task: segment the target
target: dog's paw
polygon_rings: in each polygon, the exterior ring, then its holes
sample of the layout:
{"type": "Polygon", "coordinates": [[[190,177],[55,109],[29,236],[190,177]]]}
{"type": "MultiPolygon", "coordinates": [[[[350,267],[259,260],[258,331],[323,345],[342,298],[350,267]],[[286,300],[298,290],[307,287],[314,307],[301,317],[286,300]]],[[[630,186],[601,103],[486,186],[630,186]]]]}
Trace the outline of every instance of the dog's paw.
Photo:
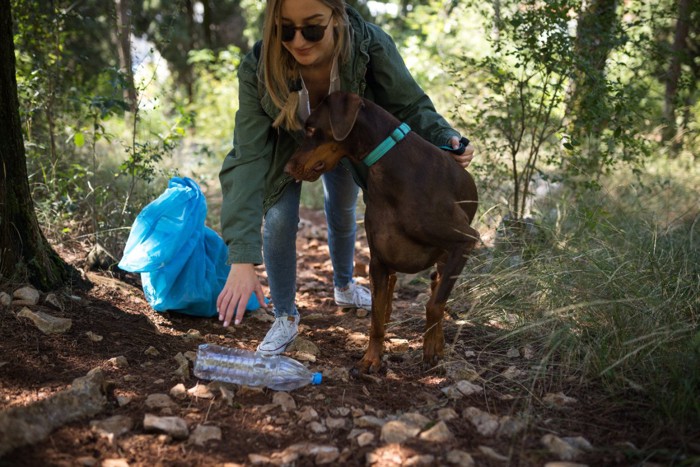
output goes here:
{"type": "Polygon", "coordinates": [[[381,362],[381,357],[377,358],[369,358],[365,355],[350,371],[350,376],[357,378],[361,378],[362,375],[373,374],[377,374],[381,371],[382,367],[381,362]]]}

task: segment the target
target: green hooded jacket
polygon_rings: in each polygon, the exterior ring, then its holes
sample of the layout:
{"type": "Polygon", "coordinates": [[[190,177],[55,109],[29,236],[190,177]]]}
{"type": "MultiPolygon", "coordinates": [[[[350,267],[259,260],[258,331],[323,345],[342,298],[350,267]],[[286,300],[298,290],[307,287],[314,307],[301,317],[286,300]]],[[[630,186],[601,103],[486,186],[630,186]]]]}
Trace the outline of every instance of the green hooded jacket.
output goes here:
{"type": "MultiPolygon", "coordinates": [[[[238,70],[239,88],[239,107],[235,117],[233,148],[226,157],[219,175],[223,197],[221,212],[222,233],[229,250],[229,263],[262,264],[262,238],[261,231],[263,215],[279,198],[287,184],[294,180],[283,172],[285,165],[302,140],[303,132],[292,132],[271,127],[279,112],[258,79],[258,56],[252,51],[243,58],[238,70]]],[[[352,41],[350,58],[345,62],[339,63],[340,88],[345,91],[356,93],[376,103],[405,123],[425,139],[439,146],[447,144],[450,138],[459,135],[435,109],[431,100],[413,79],[390,36],[375,25],[367,22],[354,9],[348,8],[352,41]]],[[[363,167],[355,166],[353,172],[355,179],[362,179],[363,167]]]]}

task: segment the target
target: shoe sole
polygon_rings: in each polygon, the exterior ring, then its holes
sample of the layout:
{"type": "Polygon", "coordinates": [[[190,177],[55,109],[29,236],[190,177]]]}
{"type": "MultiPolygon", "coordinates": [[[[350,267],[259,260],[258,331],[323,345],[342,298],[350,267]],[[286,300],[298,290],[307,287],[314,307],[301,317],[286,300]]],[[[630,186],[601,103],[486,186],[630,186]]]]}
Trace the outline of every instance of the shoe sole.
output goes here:
{"type": "Polygon", "coordinates": [[[347,308],[360,308],[364,309],[369,310],[371,309],[371,305],[366,306],[358,305],[357,305],[353,303],[347,303],[337,302],[336,300],[335,304],[340,307],[347,308]]]}

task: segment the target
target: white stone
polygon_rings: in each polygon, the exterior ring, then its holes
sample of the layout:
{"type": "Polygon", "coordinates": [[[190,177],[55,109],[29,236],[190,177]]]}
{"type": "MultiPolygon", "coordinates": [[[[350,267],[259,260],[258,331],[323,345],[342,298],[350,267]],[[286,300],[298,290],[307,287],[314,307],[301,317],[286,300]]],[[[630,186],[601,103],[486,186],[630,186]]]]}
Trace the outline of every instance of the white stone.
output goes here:
{"type": "Polygon", "coordinates": [[[544,396],[543,401],[547,404],[556,407],[560,408],[565,406],[574,404],[579,401],[577,399],[567,396],[562,392],[557,393],[548,393],[544,396]]]}
{"type": "Polygon", "coordinates": [[[88,331],[85,333],[89,340],[93,342],[99,342],[103,340],[103,336],[97,334],[91,331],[88,331]]]}
{"type": "Polygon", "coordinates": [[[437,413],[439,419],[445,421],[454,420],[452,419],[458,418],[458,415],[456,411],[452,408],[447,407],[449,408],[443,408],[438,410],[437,413]]]}
{"type": "Polygon", "coordinates": [[[8,294],[4,292],[0,292],[0,305],[3,306],[9,306],[12,302],[12,297],[8,294]]]}
{"type": "Polygon", "coordinates": [[[453,450],[447,453],[446,460],[449,464],[457,465],[461,467],[475,467],[475,462],[470,454],[460,450],[453,450]]]}
{"type": "Polygon", "coordinates": [[[188,437],[189,433],[186,421],[181,418],[172,416],[160,417],[147,413],[144,418],[143,425],[145,431],[160,431],[165,433],[176,439],[184,439],[188,437]]]}
{"type": "Polygon", "coordinates": [[[160,355],[160,353],[155,347],[151,346],[149,346],[144,352],[145,355],[155,357],[160,355]]]}
{"type": "Polygon", "coordinates": [[[567,461],[574,460],[583,454],[582,450],[578,447],[555,435],[551,434],[546,434],[541,439],[542,444],[551,452],[557,456],[562,460],[567,461]]]}
{"type": "Polygon", "coordinates": [[[366,431],[364,431],[358,435],[356,439],[358,446],[363,447],[373,443],[375,439],[375,435],[373,433],[366,431]]]}
{"type": "Polygon", "coordinates": [[[420,432],[420,428],[410,423],[399,420],[386,422],[382,428],[380,438],[382,442],[387,444],[396,443],[401,443],[415,436],[420,432]]]}
{"type": "Polygon", "coordinates": [[[34,312],[28,308],[24,307],[16,316],[30,319],[39,330],[45,334],[59,334],[67,332],[72,327],[72,320],[67,318],[59,318],[40,311],[34,312]]]}
{"type": "Polygon", "coordinates": [[[429,429],[420,434],[420,438],[424,440],[436,443],[443,443],[448,442],[454,439],[454,436],[447,426],[444,421],[440,421],[429,429]]]}
{"type": "Polygon", "coordinates": [[[174,402],[168,395],[159,393],[155,393],[147,396],[145,403],[146,408],[151,409],[155,409],[172,408],[176,406],[174,402]]]}
{"type": "Polygon", "coordinates": [[[184,400],[187,396],[187,390],[184,384],[180,383],[178,383],[170,389],[169,394],[173,397],[177,399],[184,400]]]}
{"type": "Polygon", "coordinates": [[[202,384],[196,384],[195,386],[187,390],[188,395],[191,397],[203,399],[214,399],[214,395],[211,391],[206,385],[202,384]]]}
{"type": "Polygon", "coordinates": [[[94,420],[89,423],[93,431],[106,438],[111,443],[116,438],[129,432],[133,426],[133,421],[130,417],[122,415],[116,415],[103,420],[94,420]]]}
{"type": "Polygon", "coordinates": [[[380,418],[373,416],[369,415],[365,415],[354,419],[354,426],[360,428],[381,427],[387,422],[380,418]]]}
{"type": "Polygon", "coordinates": [[[13,299],[24,302],[21,304],[30,305],[35,305],[39,303],[40,293],[34,287],[26,286],[13,291],[13,299]]]}
{"type": "Polygon", "coordinates": [[[485,436],[490,436],[496,433],[499,427],[499,418],[475,407],[469,407],[463,411],[463,417],[469,420],[475,427],[479,433],[485,436]]]}
{"type": "Polygon", "coordinates": [[[442,388],[442,392],[447,395],[448,398],[453,399],[460,399],[464,397],[479,393],[483,391],[483,387],[466,380],[460,380],[454,385],[442,388]]]}
{"type": "Polygon", "coordinates": [[[284,412],[295,410],[297,407],[296,403],[293,397],[289,393],[285,392],[276,392],[274,395],[272,400],[273,404],[280,406],[284,412]]]}
{"type": "Polygon", "coordinates": [[[187,442],[200,446],[204,446],[207,442],[212,441],[221,441],[222,437],[222,431],[219,427],[215,426],[205,425],[197,425],[190,436],[187,442]]]}
{"type": "Polygon", "coordinates": [[[502,455],[496,451],[492,448],[487,446],[479,446],[479,449],[484,455],[493,460],[501,462],[507,462],[509,461],[508,457],[502,455]]]}

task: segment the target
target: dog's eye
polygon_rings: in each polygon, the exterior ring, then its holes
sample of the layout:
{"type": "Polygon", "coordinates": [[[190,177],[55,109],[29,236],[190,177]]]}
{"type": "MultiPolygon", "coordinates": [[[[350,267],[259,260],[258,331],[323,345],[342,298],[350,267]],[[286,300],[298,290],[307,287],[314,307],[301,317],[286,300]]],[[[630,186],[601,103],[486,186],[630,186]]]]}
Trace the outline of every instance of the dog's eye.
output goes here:
{"type": "Polygon", "coordinates": [[[306,130],[306,136],[308,137],[312,137],[315,133],[316,129],[312,127],[307,127],[306,130]]]}

